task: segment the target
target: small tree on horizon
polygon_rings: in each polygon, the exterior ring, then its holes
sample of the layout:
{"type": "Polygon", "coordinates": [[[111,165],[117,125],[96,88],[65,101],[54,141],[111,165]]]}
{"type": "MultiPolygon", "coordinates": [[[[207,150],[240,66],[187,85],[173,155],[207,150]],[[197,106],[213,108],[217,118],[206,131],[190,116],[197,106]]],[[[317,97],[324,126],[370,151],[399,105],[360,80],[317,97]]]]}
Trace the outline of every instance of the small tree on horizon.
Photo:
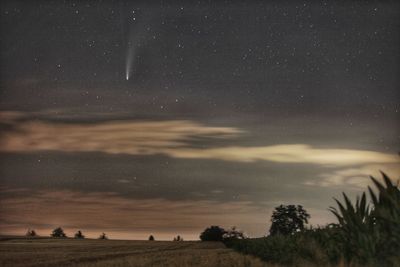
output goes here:
{"type": "Polygon", "coordinates": [[[65,233],[64,234],[64,230],[60,227],[59,227],[55,229],[54,229],[51,235],[53,237],[63,238],[67,237],[65,233]]]}
{"type": "Polygon", "coordinates": [[[29,228],[26,234],[27,237],[36,237],[37,235],[35,231],[36,230],[30,229],[29,228]]]}
{"type": "Polygon", "coordinates": [[[176,235],[178,236],[174,237],[173,241],[183,241],[183,239],[180,235],[176,235]]]}
{"type": "Polygon", "coordinates": [[[269,231],[270,235],[278,235],[276,234],[289,235],[304,230],[304,225],[308,223],[310,216],[306,211],[301,205],[281,205],[276,207],[272,215],[271,220],[272,223],[269,231]]]}
{"type": "Polygon", "coordinates": [[[79,229],[75,234],[75,238],[78,239],[84,239],[85,237],[79,229]]]}
{"type": "Polygon", "coordinates": [[[148,239],[150,241],[154,241],[155,239],[153,235],[150,235],[148,239]]]}
{"type": "Polygon", "coordinates": [[[108,238],[104,232],[99,236],[99,238],[97,239],[105,240],[109,239],[108,238]]]}

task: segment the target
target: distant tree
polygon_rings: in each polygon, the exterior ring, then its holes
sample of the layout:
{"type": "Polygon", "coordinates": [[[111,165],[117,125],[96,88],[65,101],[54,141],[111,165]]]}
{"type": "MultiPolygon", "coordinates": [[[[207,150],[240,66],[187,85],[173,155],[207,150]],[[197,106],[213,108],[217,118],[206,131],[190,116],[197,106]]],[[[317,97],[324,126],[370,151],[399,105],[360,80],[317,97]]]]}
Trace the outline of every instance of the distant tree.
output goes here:
{"type": "Polygon", "coordinates": [[[242,231],[237,230],[235,226],[234,226],[230,229],[225,231],[222,238],[223,238],[223,241],[227,241],[241,239],[245,239],[246,237],[242,231]]]}
{"type": "Polygon", "coordinates": [[[79,229],[75,234],[75,238],[78,239],[84,239],[85,237],[79,229]]]}
{"type": "Polygon", "coordinates": [[[180,235],[176,235],[178,236],[174,237],[173,241],[183,241],[183,239],[180,235]]]}
{"type": "Polygon", "coordinates": [[[99,238],[97,239],[105,240],[109,239],[108,238],[104,232],[99,236],[99,238]]]}
{"type": "Polygon", "coordinates": [[[271,220],[272,223],[269,231],[270,235],[278,235],[276,234],[289,235],[298,232],[304,229],[304,225],[308,223],[310,216],[306,211],[301,205],[281,205],[276,207],[272,215],[271,220]]]}
{"type": "Polygon", "coordinates": [[[155,239],[153,235],[150,235],[148,239],[150,241],[154,241],[155,239]]]}
{"type": "Polygon", "coordinates": [[[209,226],[211,227],[207,228],[201,233],[200,238],[203,241],[223,241],[223,237],[226,232],[224,229],[218,226],[209,226]]]}
{"type": "Polygon", "coordinates": [[[26,234],[27,237],[36,237],[37,235],[35,231],[35,230],[28,229],[27,233],[26,234]]]}
{"type": "Polygon", "coordinates": [[[64,238],[67,237],[65,233],[64,234],[64,230],[60,227],[59,227],[55,229],[54,229],[51,235],[53,237],[60,237],[64,238]]]}

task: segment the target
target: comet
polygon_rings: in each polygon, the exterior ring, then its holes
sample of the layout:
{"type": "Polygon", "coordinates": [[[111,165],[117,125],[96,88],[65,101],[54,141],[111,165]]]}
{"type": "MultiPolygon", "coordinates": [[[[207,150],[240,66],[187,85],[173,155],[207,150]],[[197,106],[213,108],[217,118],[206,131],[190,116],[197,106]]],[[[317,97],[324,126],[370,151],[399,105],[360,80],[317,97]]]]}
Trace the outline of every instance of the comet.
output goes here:
{"type": "Polygon", "coordinates": [[[135,52],[136,48],[134,44],[131,43],[133,42],[129,42],[128,44],[128,48],[126,60],[126,69],[125,67],[126,73],[126,80],[128,81],[130,78],[132,71],[132,70],[134,63],[135,52]]]}
{"type": "Polygon", "coordinates": [[[142,47],[147,45],[148,41],[148,32],[151,27],[148,26],[151,20],[154,16],[152,13],[144,15],[142,10],[138,15],[136,11],[132,11],[133,17],[129,18],[128,27],[127,51],[126,56],[125,74],[126,81],[131,80],[134,73],[135,65],[138,58],[138,53],[142,47]]]}

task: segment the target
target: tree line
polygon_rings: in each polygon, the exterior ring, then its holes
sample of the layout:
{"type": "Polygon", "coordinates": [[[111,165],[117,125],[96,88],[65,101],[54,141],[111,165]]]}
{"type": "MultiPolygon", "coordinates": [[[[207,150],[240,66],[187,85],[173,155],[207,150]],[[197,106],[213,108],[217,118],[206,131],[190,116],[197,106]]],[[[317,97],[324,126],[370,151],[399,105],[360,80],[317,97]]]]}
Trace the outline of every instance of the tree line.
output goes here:
{"type": "MultiPolygon", "coordinates": [[[[58,227],[54,229],[50,235],[51,237],[58,238],[67,238],[67,236],[63,229],[60,227],[58,227]]],[[[38,237],[38,235],[35,230],[29,228],[26,234],[27,237],[38,237]]],[[[74,238],[79,239],[85,239],[85,234],[84,236],[81,230],[79,230],[74,234],[74,238]]],[[[102,239],[104,240],[108,239],[107,235],[103,232],[98,238],[98,239],[102,239]]]]}
{"type": "MultiPolygon", "coordinates": [[[[51,237],[56,238],[67,238],[67,236],[63,229],[60,227],[58,227],[54,229],[50,235],[51,237]]],[[[25,235],[28,237],[38,237],[38,235],[35,230],[29,228],[25,235]]],[[[80,229],[74,235],[75,240],[76,239],[85,239],[85,236],[80,229]]],[[[108,236],[103,232],[98,238],[98,239],[103,240],[107,240],[108,236]]],[[[173,241],[184,241],[183,236],[182,238],[179,234],[177,236],[173,238],[173,241]]],[[[151,234],[148,239],[150,241],[155,241],[155,237],[151,234]]]]}

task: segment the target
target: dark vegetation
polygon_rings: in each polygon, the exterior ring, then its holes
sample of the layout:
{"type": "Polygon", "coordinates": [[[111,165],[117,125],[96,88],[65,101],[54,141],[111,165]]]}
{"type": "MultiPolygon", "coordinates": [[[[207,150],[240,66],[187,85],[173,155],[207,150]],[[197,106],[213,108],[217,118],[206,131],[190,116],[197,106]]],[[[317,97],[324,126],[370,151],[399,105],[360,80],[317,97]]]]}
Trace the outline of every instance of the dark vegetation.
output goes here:
{"type": "Polygon", "coordinates": [[[277,207],[271,219],[272,223],[269,236],[261,238],[243,239],[232,238],[228,240],[223,240],[227,246],[243,253],[257,256],[266,261],[274,263],[292,266],[329,266],[333,265],[356,266],[400,266],[400,191],[398,185],[393,184],[386,175],[382,172],[384,183],[378,182],[375,178],[371,178],[378,191],[376,193],[368,186],[371,203],[367,204],[367,197],[365,193],[358,197],[354,205],[344,193],[344,202],[335,199],[339,209],[331,207],[330,209],[337,218],[338,223],[316,228],[305,228],[304,226],[309,216],[301,206],[281,206],[277,207]]]}
{"type": "Polygon", "coordinates": [[[85,237],[79,229],[75,234],[75,238],[80,239],[84,239],[85,237]]]}
{"type": "Polygon", "coordinates": [[[36,230],[28,229],[27,233],[26,234],[27,237],[36,237],[37,235],[35,231],[36,230]]]}
{"type": "Polygon", "coordinates": [[[211,227],[207,228],[201,233],[200,238],[203,241],[223,241],[223,235],[225,234],[225,230],[222,228],[218,226],[209,226],[211,227]]]}
{"type": "Polygon", "coordinates": [[[148,239],[150,241],[155,241],[155,239],[153,235],[150,235],[148,239]]]}
{"type": "Polygon", "coordinates": [[[65,233],[64,234],[64,230],[60,227],[59,227],[55,229],[54,229],[51,235],[52,237],[63,238],[67,237],[65,233]]]}
{"type": "Polygon", "coordinates": [[[183,241],[183,239],[180,235],[176,235],[178,236],[174,237],[173,241],[183,241]]]}
{"type": "Polygon", "coordinates": [[[205,229],[201,234],[200,237],[201,241],[219,241],[226,242],[232,240],[244,239],[245,238],[244,234],[240,231],[235,228],[237,227],[232,227],[231,229],[227,230],[224,229],[218,226],[209,226],[211,227],[205,229]]]}
{"type": "Polygon", "coordinates": [[[104,232],[99,236],[99,238],[97,239],[103,240],[107,240],[108,238],[104,232]]]}
{"type": "Polygon", "coordinates": [[[281,205],[275,208],[275,210],[272,215],[271,221],[272,223],[269,231],[270,235],[276,235],[280,234],[285,235],[293,234],[300,231],[304,230],[304,225],[308,223],[308,220],[311,216],[305,211],[301,205],[290,205],[284,206],[286,205],[281,205]]]}

